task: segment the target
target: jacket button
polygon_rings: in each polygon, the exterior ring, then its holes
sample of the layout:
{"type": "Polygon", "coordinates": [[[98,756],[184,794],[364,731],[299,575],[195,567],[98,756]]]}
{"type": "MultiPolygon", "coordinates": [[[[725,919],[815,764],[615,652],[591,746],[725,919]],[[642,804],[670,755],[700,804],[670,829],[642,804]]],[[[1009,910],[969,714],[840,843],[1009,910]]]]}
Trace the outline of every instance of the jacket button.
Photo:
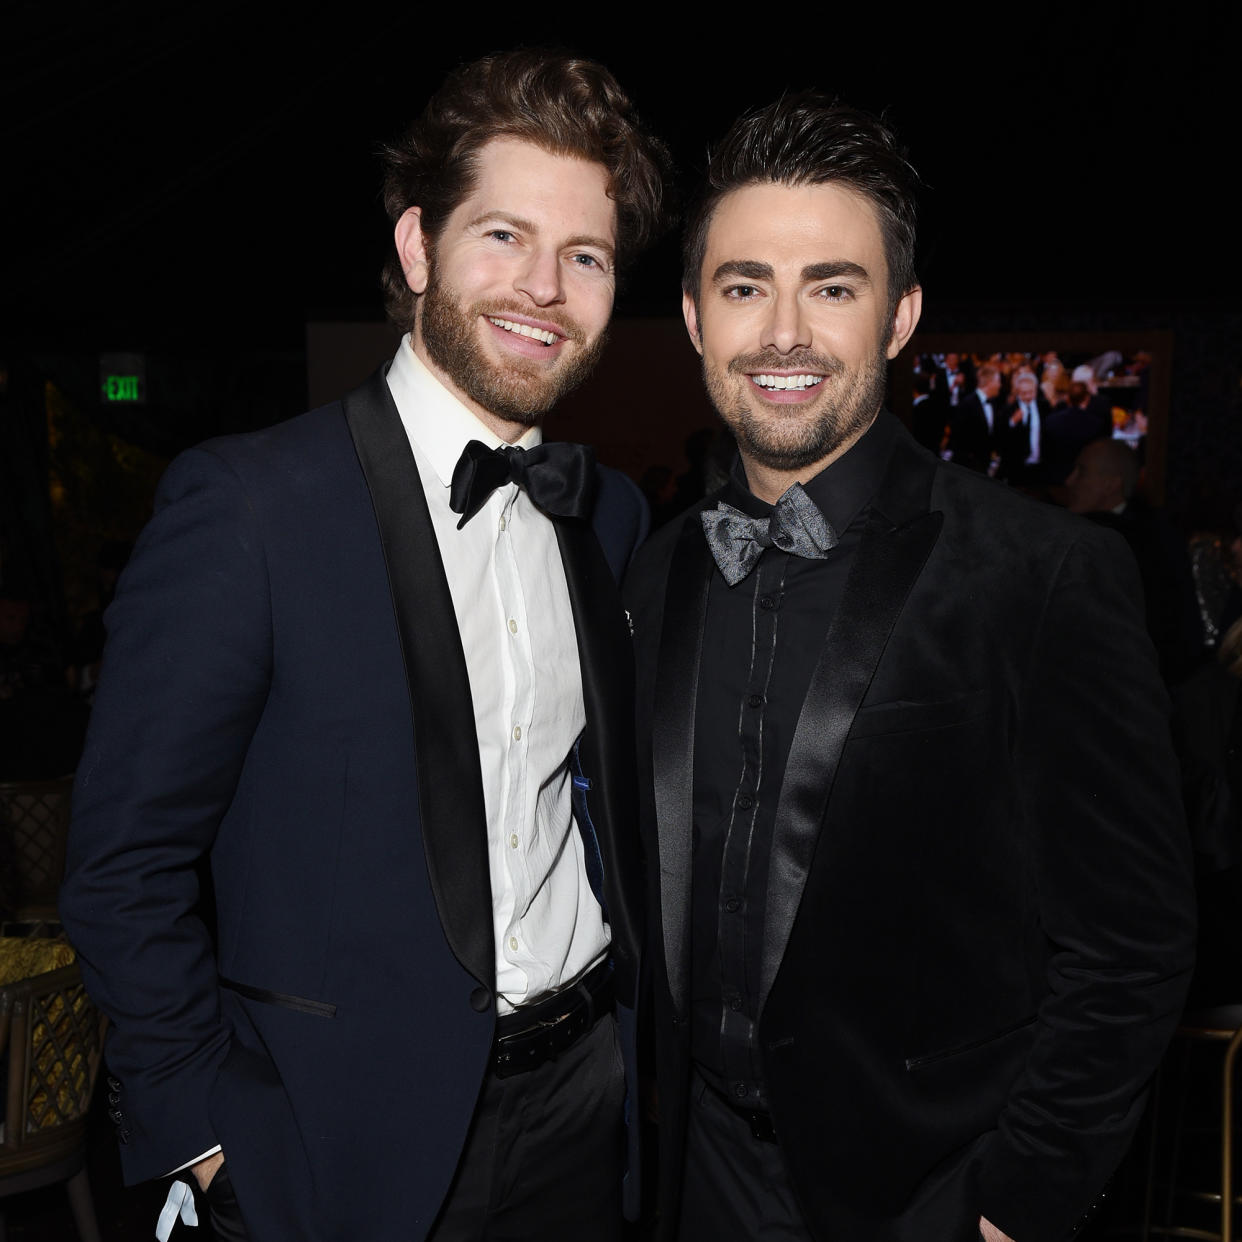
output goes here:
{"type": "Polygon", "coordinates": [[[480,1013],[487,1012],[491,1005],[492,997],[489,989],[480,985],[472,991],[470,997],[470,1004],[473,1010],[480,1013]]]}

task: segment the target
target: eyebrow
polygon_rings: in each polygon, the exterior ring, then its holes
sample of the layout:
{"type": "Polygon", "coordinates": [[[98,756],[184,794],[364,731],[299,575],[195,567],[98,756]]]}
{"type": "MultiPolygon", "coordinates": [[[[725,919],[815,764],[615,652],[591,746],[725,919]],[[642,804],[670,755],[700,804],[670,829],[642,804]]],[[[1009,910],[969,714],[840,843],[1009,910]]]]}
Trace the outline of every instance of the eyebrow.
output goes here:
{"type": "Polygon", "coordinates": [[[537,232],[536,226],[532,222],[526,219],[501,210],[489,210],[480,213],[466,224],[466,228],[472,228],[487,222],[505,223],[521,231],[530,232],[537,232]]]}
{"type": "MultiPolygon", "coordinates": [[[[535,223],[527,219],[502,210],[489,210],[481,213],[469,221],[465,227],[471,229],[483,224],[493,222],[507,225],[521,232],[536,235],[539,229],[535,223]]],[[[563,245],[568,247],[589,246],[600,249],[610,257],[614,257],[615,247],[613,243],[603,238],[592,235],[580,234],[566,239],[563,245]]]]}
{"type": "MultiPolygon", "coordinates": [[[[871,283],[869,274],[860,264],[847,260],[838,260],[805,265],[800,272],[801,280],[805,282],[843,277],[850,277],[867,285],[871,283]]],[[[769,280],[774,278],[774,270],[771,264],[753,260],[731,260],[723,263],[713,272],[712,283],[718,283],[731,277],[754,280],[769,280]]]]}
{"type": "Polygon", "coordinates": [[[847,260],[839,260],[808,265],[802,269],[801,277],[803,281],[811,281],[831,279],[839,277],[850,277],[857,281],[870,284],[870,276],[866,269],[857,263],[847,260]]]}
{"type": "Polygon", "coordinates": [[[712,283],[717,283],[730,277],[755,280],[772,279],[774,275],[774,270],[770,264],[749,260],[731,260],[721,264],[714,272],[712,278],[712,283]]]}
{"type": "Polygon", "coordinates": [[[614,256],[615,250],[614,244],[603,238],[592,235],[580,234],[567,239],[564,244],[567,247],[591,247],[599,249],[611,258],[614,256]]]}

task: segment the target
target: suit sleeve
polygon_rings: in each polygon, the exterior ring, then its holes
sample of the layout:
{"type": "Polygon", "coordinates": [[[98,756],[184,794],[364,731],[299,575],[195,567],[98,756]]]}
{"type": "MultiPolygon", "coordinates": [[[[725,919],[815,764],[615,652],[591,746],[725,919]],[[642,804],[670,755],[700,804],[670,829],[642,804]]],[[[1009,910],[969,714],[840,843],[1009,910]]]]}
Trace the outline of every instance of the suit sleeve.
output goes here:
{"type": "Polygon", "coordinates": [[[592,518],[592,526],[615,579],[621,581],[636,551],[646,539],[650,531],[650,509],[640,488],[623,472],[609,467],[597,466],[598,487],[592,518]]]}
{"type": "Polygon", "coordinates": [[[1070,1237],[1122,1157],[1142,1111],[1145,1090],[1179,1018],[1193,962],[1194,909],[1190,856],[1167,721],[1167,703],[1143,623],[1134,568],[1119,539],[1092,529],[1067,552],[1053,586],[1030,668],[1026,714],[1019,725],[1017,794],[1027,825],[1039,916],[1049,952],[1046,985],[1033,1049],[977,1166],[979,1202],[983,1214],[1020,1242],[1049,1242],[1070,1237]]]}
{"type": "Polygon", "coordinates": [[[61,912],[91,994],[110,1020],[106,1060],[119,1085],[116,1121],[127,1183],[158,1176],[216,1144],[208,1119],[208,1095],[230,1039],[218,1005],[215,951],[200,908],[200,875],[222,819],[230,804],[270,682],[271,626],[266,568],[255,515],[235,472],[211,450],[196,450],[174,461],[161,484],[154,517],[142,535],[108,614],[108,642],[87,741],[77,778],[61,912]]]}

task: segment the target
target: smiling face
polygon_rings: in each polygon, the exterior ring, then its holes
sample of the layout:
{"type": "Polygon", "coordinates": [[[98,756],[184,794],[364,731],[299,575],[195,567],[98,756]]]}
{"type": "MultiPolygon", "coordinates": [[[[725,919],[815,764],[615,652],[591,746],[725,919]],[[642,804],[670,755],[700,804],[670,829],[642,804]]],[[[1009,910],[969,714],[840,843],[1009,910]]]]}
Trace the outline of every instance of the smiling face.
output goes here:
{"type": "Polygon", "coordinates": [[[419,208],[410,208],[397,223],[396,242],[408,285],[419,296],[412,344],[419,357],[456,396],[501,437],[511,441],[589,373],[602,348],[615,290],[615,206],[607,194],[608,174],[602,165],[551,154],[523,140],[495,139],[478,152],[478,174],[472,191],[453,211],[432,240],[422,229],[419,208]]]}
{"type": "Polygon", "coordinates": [[[685,295],[683,309],[692,341],[702,357],[709,397],[736,437],[752,492],[774,501],[793,481],[805,482],[851,446],[869,426],[883,403],[886,361],[896,356],[914,330],[921,301],[920,290],[909,291],[899,302],[892,321],[888,321],[887,272],[883,240],[873,207],[859,194],[833,183],[799,186],[765,183],[736,189],[719,201],[710,223],[697,301],[685,295]]]}

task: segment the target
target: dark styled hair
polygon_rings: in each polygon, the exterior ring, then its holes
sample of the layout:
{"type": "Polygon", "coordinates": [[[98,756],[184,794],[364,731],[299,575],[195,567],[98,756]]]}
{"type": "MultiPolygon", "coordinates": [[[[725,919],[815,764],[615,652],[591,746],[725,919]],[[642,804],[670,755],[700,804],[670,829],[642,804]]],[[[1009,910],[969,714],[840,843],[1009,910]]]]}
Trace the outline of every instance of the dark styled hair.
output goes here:
{"type": "MultiPolygon", "coordinates": [[[[641,129],[632,105],[608,70],[595,62],[549,49],[524,48],[485,57],[454,69],[401,140],[384,147],[383,202],[394,225],[409,207],[420,206],[422,229],[431,237],[471,191],[477,174],[477,153],[494,138],[517,138],[557,155],[572,156],[603,165],[609,173],[609,194],[617,206],[617,263],[622,266],[659,235],[664,223],[665,182],[670,166],[664,145],[641,129]]],[[[396,252],[389,254],[382,276],[387,315],[402,332],[412,328],[416,298],[407,284],[396,252]]]]}
{"type": "Polygon", "coordinates": [[[811,91],[786,94],[769,106],[743,114],[710,154],[705,180],[688,214],[683,246],[683,288],[696,302],[711,219],[719,202],[730,192],[750,185],[773,183],[795,186],[838,183],[865,197],[875,209],[882,237],[888,270],[889,319],[903,295],[915,287],[916,195],[921,181],[892,130],[878,118],[811,91]]]}

